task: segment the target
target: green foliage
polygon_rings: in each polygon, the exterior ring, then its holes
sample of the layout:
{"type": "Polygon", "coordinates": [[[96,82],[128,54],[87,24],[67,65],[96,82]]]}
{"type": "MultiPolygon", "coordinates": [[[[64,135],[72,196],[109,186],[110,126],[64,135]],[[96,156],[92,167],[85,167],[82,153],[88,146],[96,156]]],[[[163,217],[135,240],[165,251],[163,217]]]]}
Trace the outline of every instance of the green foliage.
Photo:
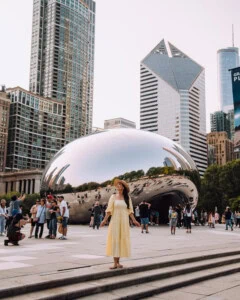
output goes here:
{"type": "Polygon", "coordinates": [[[202,180],[201,190],[199,202],[199,208],[204,208],[209,211],[214,209],[216,205],[220,214],[224,211],[226,206],[230,206],[234,211],[237,205],[240,193],[240,160],[236,160],[230,162],[223,166],[213,165],[209,167],[206,171],[202,180]]]}
{"type": "MultiPolygon", "coordinates": [[[[36,194],[38,193],[34,194],[27,194],[25,200],[24,199],[22,206],[23,204],[23,214],[29,214],[30,212],[30,210],[33,204],[35,204],[36,200],[39,199],[40,199],[40,194],[36,194]]],[[[9,193],[2,195],[0,195],[0,199],[5,199],[7,202],[7,206],[9,206],[11,199],[12,196],[17,195],[19,198],[20,194],[19,192],[9,192],[9,193]]]]}

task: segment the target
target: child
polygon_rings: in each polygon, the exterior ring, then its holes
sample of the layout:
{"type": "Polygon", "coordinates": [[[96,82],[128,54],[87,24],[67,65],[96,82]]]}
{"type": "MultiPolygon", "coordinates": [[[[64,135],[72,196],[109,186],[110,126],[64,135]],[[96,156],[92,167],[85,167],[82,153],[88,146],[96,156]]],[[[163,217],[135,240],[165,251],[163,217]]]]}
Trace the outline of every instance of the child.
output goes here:
{"type": "Polygon", "coordinates": [[[171,210],[171,211],[169,215],[171,230],[171,234],[174,234],[175,235],[176,226],[177,224],[178,214],[175,209],[174,206],[171,210]]]}

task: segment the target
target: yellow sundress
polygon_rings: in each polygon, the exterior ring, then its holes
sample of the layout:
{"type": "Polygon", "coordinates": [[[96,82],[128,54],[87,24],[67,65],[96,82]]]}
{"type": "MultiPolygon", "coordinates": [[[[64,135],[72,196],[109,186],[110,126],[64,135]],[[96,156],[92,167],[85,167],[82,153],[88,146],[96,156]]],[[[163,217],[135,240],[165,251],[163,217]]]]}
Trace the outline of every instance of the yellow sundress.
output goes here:
{"type": "Polygon", "coordinates": [[[109,200],[108,205],[106,212],[111,212],[111,220],[109,225],[107,238],[106,255],[114,257],[129,257],[131,252],[130,241],[130,235],[129,216],[133,211],[132,201],[129,196],[129,209],[127,209],[127,206],[124,200],[118,200],[115,195],[112,195],[109,200]]]}

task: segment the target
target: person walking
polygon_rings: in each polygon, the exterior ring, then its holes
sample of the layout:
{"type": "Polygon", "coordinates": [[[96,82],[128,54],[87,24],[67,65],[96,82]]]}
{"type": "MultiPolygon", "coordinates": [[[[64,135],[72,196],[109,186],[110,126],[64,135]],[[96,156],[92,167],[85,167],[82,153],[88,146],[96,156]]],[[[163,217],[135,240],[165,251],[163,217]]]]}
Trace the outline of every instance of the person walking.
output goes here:
{"type": "Polygon", "coordinates": [[[36,220],[37,222],[36,217],[39,204],[40,206],[40,201],[38,198],[36,201],[36,204],[32,206],[30,210],[31,216],[31,225],[29,238],[32,238],[33,236],[33,231],[36,224],[36,220]]]}
{"type": "Polygon", "coordinates": [[[6,205],[6,201],[5,199],[1,199],[0,206],[0,236],[3,236],[4,235],[5,227],[5,223],[7,218],[8,218],[7,214],[6,205]]]}
{"type": "Polygon", "coordinates": [[[225,213],[225,218],[226,226],[225,230],[228,230],[228,226],[230,226],[232,232],[233,230],[232,217],[232,213],[229,207],[227,207],[225,213]]]}
{"type": "Polygon", "coordinates": [[[44,228],[44,224],[46,219],[46,206],[45,208],[46,201],[43,197],[40,201],[40,206],[39,204],[36,217],[36,221],[35,236],[36,239],[40,238],[41,240],[43,232],[44,228]],[[40,233],[38,236],[39,229],[40,227],[40,233]]]}
{"type": "Polygon", "coordinates": [[[191,229],[192,215],[192,210],[189,203],[188,205],[187,203],[185,210],[184,214],[185,214],[186,225],[186,229],[187,229],[186,233],[191,233],[191,229]]]}
{"type": "Polygon", "coordinates": [[[143,231],[145,228],[147,234],[148,233],[149,233],[148,227],[149,225],[149,209],[151,205],[152,204],[147,203],[144,199],[143,202],[142,202],[139,204],[140,214],[142,233],[145,231],[143,231]]]}
{"type": "Polygon", "coordinates": [[[114,185],[119,193],[113,194],[110,198],[106,212],[105,217],[100,226],[100,227],[104,227],[109,217],[111,216],[111,220],[108,229],[106,252],[107,256],[112,256],[114,260],[114,264],[110,269],[122,268],[123,267],[120,263],[120,258],[130,256],[130,234],[129,217],[131,218],[134,224],[138,227],[141,225],[135,220],[131,198],[129,196],[129,192],[130,190],[128,184],[124,180],[114,179],[114,185]]]}

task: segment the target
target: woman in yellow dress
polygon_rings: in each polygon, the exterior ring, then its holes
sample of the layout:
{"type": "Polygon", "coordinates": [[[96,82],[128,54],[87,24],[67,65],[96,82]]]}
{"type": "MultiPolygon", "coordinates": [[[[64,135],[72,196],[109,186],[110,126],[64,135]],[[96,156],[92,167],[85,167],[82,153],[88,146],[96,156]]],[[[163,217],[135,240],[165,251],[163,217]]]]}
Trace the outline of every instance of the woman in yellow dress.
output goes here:
{"type": "Polygon", "coordinates": [[[132,203],[131,199],[128,194],[129,192],[129,187],[127,183],[123,180],[115,179],[114,184],[119,193],[111,195],[104,220],[102,222],[100,227],[103,227],[106,223],[110,215],[111,219],[108,230],[106,253],[107,256],[113,256],[114,260],[114,265],[110,269],[122,268],[123,267],[120,263],[120,257],[130,257],[130,234],[129,217],[138,228],[140,225],[136,220],[134,216],[132,203]]]}

